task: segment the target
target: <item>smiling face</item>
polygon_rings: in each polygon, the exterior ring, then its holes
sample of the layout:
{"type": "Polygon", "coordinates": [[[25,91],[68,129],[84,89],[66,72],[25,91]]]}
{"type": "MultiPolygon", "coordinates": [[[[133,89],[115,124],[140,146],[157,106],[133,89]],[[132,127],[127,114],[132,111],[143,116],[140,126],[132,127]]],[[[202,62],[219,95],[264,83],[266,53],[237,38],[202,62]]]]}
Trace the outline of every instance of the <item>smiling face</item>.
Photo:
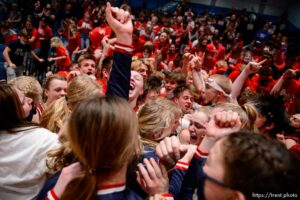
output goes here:
{"type": "Polygon", "coordinates": [[[199,145],[201,142],[207,131],[206,130],[206,125],[208,122],[209,118],[206,113],[205,113],[201,111],[197,111],[191,115],[190,118],[190,124],[188,128],[190,135],[190,144],[199,145]]]}
{"type": "Polygon", "coordinates": [[[135,71],[131,71],[130,87],[129,94],[129,99],[134,99],[143,94],[143,77],[139,72],[135,71]]]}

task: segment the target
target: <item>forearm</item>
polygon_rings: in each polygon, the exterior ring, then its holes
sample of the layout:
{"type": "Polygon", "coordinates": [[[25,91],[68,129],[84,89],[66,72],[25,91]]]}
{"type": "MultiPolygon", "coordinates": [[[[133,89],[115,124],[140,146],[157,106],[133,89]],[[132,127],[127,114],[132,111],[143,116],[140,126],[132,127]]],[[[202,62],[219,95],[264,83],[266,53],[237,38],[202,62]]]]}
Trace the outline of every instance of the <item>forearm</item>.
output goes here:
{"type": "Polygon", "coordinates": [[[32,51],[31,52],[32,56],[37,60],[41,59],[32,51]]]}
{"type": "Polygon", "coordinates": [[[249,74],[244,71],[243,70],[234,82],[233,81],[231,96],[234,101],[235,101],[240,94],[245,82],[248,77],[249,74]]]}
{"type": "Polygon", "coordinates": [[[52,60],[55,61],[59,60],[66,59],[66,56],[59,56],[57,57],[52,57],[52,60]]]}
{"type": "Polygon", "coordinates": [[[195,70],[193,70],[192,73],[193,81],[194,85],[199,92],[201,92],[205,90],[205,84],[203,78],[201,74],[202,73],[195,70]]]}
{"type": "Polygon", "coordinates": [[[12,64],[12,62],[9,56],[9,54],[7,50],[4,50],[3,55],[7,63],[10,65],[12,64]]]}
{"type": "Polygon", "coordinates": [[[286,80],[282,77],[280,77],[280,78],[277,82],[273,87],[270,93],[272,95],[278,95],[281,89],[283,84],[285,81],[286,80]]]}

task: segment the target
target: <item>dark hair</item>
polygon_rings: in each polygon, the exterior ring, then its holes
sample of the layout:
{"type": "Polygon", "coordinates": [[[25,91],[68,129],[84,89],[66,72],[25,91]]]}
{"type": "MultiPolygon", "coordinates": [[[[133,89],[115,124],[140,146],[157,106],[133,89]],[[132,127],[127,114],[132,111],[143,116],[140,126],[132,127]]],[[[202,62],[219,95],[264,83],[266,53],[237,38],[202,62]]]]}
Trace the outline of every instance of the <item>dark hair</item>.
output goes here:
{"type": "Polygon", "coordinates": [[[13,133],[15,128],[29,126],[30,124],[25,120],[24,115],[24,111],[22,107],[21,103],[16,92],[15,91],[12,86],[5,84],[0,84],[0,123],[0,130],[3,130],[8,131],[13,133]]]}
{"type": "Polygon", "coordinates": [[[254,105],[257,110],[259,114],[263,115],[266,119],[265,123],[264,124],[265,126],[269,124],[274,124],[274,128],[269,132],[269,136],[275,138],[277,133],[282,132],[280,131],[285,131],[290,128],[289,127],[289,120],[287,114],[285,110],[283,98],[282,96],[272,96],[268,94],[259,94],[261,95],[257,95],[254,99],[254,105]]]}
{"type": "Polygon", "coordinates": [[[180,94],[186,90],[188,90],[193,96],[194,92],[193,89],[191,85],[183,84],[178,85],[176,88],[175,88],[173,92],[174,96],[174,98],[179,98],[180,94]]]}
{"type": "Polygon", "coordinates": [[[112,63],[110,62],[114,59],[110,56],[108,57],[107,57],[103,60],[101,70],[100,76],[102,79],[103,74],[102,76],[102,73],[104,69],[108,72],[106,73],[110,73],[110,72],[112,68],[112,63]]]}
{"type": "Polygon", "coordinates": [[[225,155],[224,160],[225,166],[224,183],[231,188],[242,192],[246,197],[246,199],[251,199],[253,192],[258,193],[272,192],[273,193],[282,193],[291,192],[299,194],[300,185],[299,160],[296,160],[284,146],[275,140],[266,138],[259,134],[245,131],[242,131],[231,134],[223,140],[222,149],[225,155]]]}
{"type": "Polygon", "coordinates": [[[165,80],[172,80],[176,81],[178,85],[184,84],[185,82],[185,78],[181,73],[173,72],[166,72],[166,74],[165,72],[166,76],[165,80]]]}
{"type": "Polygon", "coordinates": [[[159,91],[162,85],[162,81],[158,76],[152,75],[150,76],[145,80],[144,85],[144,92],[140,97],[139,95],[138,101],[143,102],[144,102],[145,99],[149,91],[156,90],[159,94],[159,91]]]}
{"type": "Polygon", "coordinates": [[[88,53],[81,55],[78,59],[78,66],[81,67],[81,62],[84,60],[93,60],[96,64],[96,58],[92,55],[88,53]]]}

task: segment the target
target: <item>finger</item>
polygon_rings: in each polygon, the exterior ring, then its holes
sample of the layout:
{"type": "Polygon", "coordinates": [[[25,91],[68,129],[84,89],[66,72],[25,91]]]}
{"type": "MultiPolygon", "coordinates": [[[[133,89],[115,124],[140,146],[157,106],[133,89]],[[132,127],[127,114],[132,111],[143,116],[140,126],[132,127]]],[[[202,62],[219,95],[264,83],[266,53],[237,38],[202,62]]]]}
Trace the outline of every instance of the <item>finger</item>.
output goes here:
{"type": "Polygon", "coordinates": [[[178,138],[174,136],[172,136],[171,139],[171,143],[173,151],[174,156],[176,160],[180,159],[180,153],[179,148],[180,144],[178,138]]]}
{"type": "Polygon", "coordinates": [[[157,145],[156,149],[156,153],[157,155],[160,159],[163,158],[163,153],[162,153],[160,145],[157,145]]]}
{"type": "Polygon", "coordinates": [[[114,19],[112,15],[112,8],[110,3],[108,1],[106,5],[106,11],[105,9],[106,13],[106,19],[109,25],[110,24],[111,24],[114,19]]]}
{"type": "Polygon", "coordinates": [[[144,159],[144,163],[146,167],[150,178],[153,180],[157,179],[157,177],[154,169],[152,165],[148,159],[144,159]]]}
{"type": "Polygon", "coordinates": [[[123,24],[125,20],[125,11],[122,9],[119,10],[120,22],[123,24]]]}
{"type": "Polygon", "coordinates": [[[172,156],[174,153],[172,148],[171,139],[168,137],[167,136],[164,140],[166,148],[168,152],[168,156],[169,154],[172,158],[172,156]]]}
{"type": "Polygon", "coordinates": [[[136,179],[139,185],[143,188],[147,187],[146,186],[146,184],[140,172],[138,171],[136,171],[136,176],[137,178],[136,179]]]}
{"type": "Polygon", "coordinates": [[[160,146],[163,156],[163,160],[165,160],[168,164],[173,166],[174,164],[175,166],[175,163],[171,158],[169,155],[166,147],[164,141],[162,141],[160,142],[160,146]]]}
{"type": "Polygon", "coordinates": [[[267,61],[267,59],[266,59],[262,60],[262,61],[257,64],[260,65],[261,65],[267,61]]]}
{"type": "Polygon", "coordinates": [[[124,23],[128,22],[131,17],[130,13],[127,11],[125,11],[124,14],[124,23]]]}
{"type": "Polygon", "coordinates": [[[159,167],[161,171],[162,176],[167,179],[168,179],[168,173],[166,167],[163,163],[159,163],[159,167]]]}
{"type": "Polygon", "coordinates": [[[161,178],[162,177],[162,173],[160,168],[157,162],[152,158],[150,158],[150,162],[153,168],[157,178],[161,178]]]}
{"type": "Polygon", "coordinates": [[[145,181],[146,184],[151,182],[152,181],[148,173],[148,172],[142,163],[140,163],[136,166],[138,166],[138,169],[140,174],[145,181]]]}

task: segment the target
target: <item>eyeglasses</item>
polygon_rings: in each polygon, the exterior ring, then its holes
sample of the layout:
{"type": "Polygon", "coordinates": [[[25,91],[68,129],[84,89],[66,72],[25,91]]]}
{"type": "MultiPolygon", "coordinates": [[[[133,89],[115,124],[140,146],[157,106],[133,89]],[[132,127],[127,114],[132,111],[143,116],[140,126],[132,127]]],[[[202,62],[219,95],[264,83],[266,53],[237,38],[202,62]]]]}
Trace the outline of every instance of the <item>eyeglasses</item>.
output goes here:
{"type": "Polygon", "coordinates": [[[208,175],[203,171],[204,179],[206,179],[210,181],[219,186],[226,188],[231,188],[231,187],[220,181],[208,175]]]}

